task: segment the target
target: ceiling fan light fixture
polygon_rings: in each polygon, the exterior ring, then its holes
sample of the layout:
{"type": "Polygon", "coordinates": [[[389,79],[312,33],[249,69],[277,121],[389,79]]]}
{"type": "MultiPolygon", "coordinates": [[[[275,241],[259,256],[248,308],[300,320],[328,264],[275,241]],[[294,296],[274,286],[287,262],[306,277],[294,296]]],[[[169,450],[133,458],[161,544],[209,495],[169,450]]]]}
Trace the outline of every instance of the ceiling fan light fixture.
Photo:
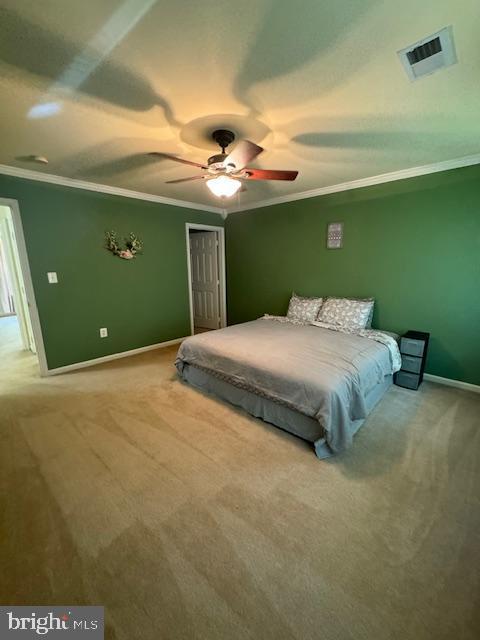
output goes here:
{"type": "Polygon", "coordinates": [[[241,185],[241,181],[230,177],[225,175],[220,175],[220,176],[207,180],[207,185],[211,192],[217,197],[223,198],[227,198],[231,197],[240,189],[241,185]]]}
{"type": "Polygon", "coordinates": [[[277,180],[292,181],[296,179],[298,171],[273,170],[249,168],[250,163],[265,149],[248,140],[241,140],[229,154],[225,153],[225,149],[235,138],[233,131],[223,130],[215,130],[212,134],[213,139],[218,143],[222,150],[222,154],[216,154],[208,158],[207,164],[203,164],[184,159],[173,155],[161,152],[150,152],[153,156],[167,159],[184,164],[198,167],[208,172],[199,175],[167,181],[168,184],[181,183],[205,179],[209,189],[214,196],[223,199],[231,198],[241,189],[243,179],[257,180],[277,180]]]}

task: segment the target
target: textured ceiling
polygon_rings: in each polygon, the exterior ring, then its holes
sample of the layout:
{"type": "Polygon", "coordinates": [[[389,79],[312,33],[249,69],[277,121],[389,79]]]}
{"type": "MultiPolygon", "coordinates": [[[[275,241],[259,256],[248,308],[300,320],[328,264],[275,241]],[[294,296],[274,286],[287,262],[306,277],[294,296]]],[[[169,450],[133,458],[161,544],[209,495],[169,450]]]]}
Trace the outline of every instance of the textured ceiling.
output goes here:
{"type": "Polygon", "coordinates": [[[219,205],[202,182],[167,186],[164,181],[196,174],[196,169],[145,155],[149,151],[165,151],[203,163],[216,147],[207,137],[216,126],[229,127],[267,149],[253,164],[262,168],[299,169],[299,176],[294,183],[250,183],[231,205],[246,204],[383,173],[474,154],[480,152],[480,50],[478,46],[480,7],[478,0],[320,0],[243,0],[238,3],[218,0],[123,0],[43,0],[0,0],[0,163],[204,204],[219,205]],[[459,63],[413,83],[408,80],[395,52],[449,24],[453,27],[459,63]],[[49,157],[49,166],[33,164],[24,158],[34,153],[49,157]]]}

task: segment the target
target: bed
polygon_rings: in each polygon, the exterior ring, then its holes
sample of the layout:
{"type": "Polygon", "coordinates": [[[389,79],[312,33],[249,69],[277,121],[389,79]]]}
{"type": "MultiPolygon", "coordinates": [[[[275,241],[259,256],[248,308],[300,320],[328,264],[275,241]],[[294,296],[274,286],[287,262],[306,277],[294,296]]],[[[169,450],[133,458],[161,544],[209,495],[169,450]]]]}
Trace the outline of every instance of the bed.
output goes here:
{"type": "Polygon", "coordinates": [[[353,437],[373,408],[392,384],[393,374],[398,366],[396,341],[385,333],[367,330],[355,333],[336,331],[320,326],[279,322],[271,317],[257,320],[189,337],[180,346],[175,364],[180,377],[189,384],[242,408],[253,415],[313,443],[317,457],[322,459],[347,449],[352,443],[353,437]]]}

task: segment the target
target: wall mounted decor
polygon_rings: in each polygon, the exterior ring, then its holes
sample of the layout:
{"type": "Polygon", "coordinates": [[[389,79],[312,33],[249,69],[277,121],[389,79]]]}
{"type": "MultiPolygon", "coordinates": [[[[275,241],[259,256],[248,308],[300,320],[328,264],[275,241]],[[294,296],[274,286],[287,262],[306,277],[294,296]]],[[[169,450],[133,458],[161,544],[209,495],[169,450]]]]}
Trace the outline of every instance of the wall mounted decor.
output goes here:
{"type": "Polygon", "coordinates": [[[343,244],[343,223],[328,223],[327,240],[327,248],[332,249],[337,249],[342,248],[343,244]]]}
{"type": "Polygon", "coordinates": [[[135,258],[137,254],[142,252],[143,246],[142,242],[134,233],[130,233],[128,238],[126,238],[123,246],[118,242],[116,231],[107,231],[105,235],[105,247],[115,255],[123,259],[129,260],[135,258]]]}

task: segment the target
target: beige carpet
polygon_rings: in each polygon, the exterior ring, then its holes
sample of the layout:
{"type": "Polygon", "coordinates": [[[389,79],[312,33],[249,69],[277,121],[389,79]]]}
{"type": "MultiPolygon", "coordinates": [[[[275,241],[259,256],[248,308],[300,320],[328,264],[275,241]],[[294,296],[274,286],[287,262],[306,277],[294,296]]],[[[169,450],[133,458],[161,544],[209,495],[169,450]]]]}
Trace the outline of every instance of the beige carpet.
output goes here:
{"type": "Polygon", "coordinates": [[[173,369],[174,347],[47,379],[38,379],[34,357],[16,350],[0,325],[0,463],[0,604],[97,604],[106,606],[107,638],[132,639],[378,640],[473,639],[480,635],[478,570],[480,565],[479,474],[480,396],[427,383],[417,393],[394,387],[363,426],[350,453],[323,463],[316,459],[309,445],[178,382],[173,369]]]}

